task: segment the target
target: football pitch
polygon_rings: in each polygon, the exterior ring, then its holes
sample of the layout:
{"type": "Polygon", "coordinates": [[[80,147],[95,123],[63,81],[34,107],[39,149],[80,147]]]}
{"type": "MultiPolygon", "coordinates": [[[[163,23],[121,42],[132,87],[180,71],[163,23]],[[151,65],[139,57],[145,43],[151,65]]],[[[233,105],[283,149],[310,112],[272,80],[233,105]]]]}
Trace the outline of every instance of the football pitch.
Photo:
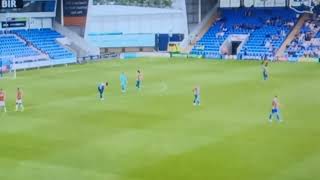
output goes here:
{"type": "Polygon", "coordinates": [[[269,63],[270,80],[263,82],[260,61],[215,61],[176,59],[145,59],[133,60],[115,60],[79,65],[18,72],[15,80],[10,79],[0,80],[0,85],[7,93],[7,113],[0,113],[0,180],[7,180],[225,180],[315,180],[320,179],[319,165],[320,157],[320,64],[294,63],[269,63]],[[276,94],[280,98],[282,122],[268,122],[268,116],[271,109],[271,101],[276,94]],[[25,112],[14,112],[15,91],[18,86],[24,91],[25,112]],[[121,94],[119,78],[120,72],[125,72],[129,79],[129,88],[126,94],[121,94]],[[201,107],[194,107],[192,88],[196,85],[201,85],[201,107]],[[109,81],[104,102],[98,99],[97,89],[98,83],[109,81]],[[136,69],[142,70],[144,77],[142,91],[135,90],[136,69]]]}

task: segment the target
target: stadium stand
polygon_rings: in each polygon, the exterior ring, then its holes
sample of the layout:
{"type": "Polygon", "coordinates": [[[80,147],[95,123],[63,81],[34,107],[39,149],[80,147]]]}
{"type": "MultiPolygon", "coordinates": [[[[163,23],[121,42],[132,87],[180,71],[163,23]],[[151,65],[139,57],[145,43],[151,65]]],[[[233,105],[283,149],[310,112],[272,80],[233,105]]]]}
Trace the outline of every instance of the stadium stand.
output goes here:
{"type": "Polygon", "coordinates": [[[222,17],[210,27],[208,31],[197,43],[194,47],[191,52],[193,54],[201,55],[207,58],[222,58],[225,54],[221,47],[221,46],[228,37],[229,35],[236,34],[244,34],[249,35],[248,39],[237,53],[237,57],[241,59],[260,59],[267,58],[271,59],[274,58],[276,51],[281,45],[290,31],[291,31],[297,21],[296,14],[294,11],[286,8],[242,8],[237,10],[231,9],[221,9],[222,17]],[[282,15],[286,13],[286,17],[282,15]]]}
{"type": "Polygon", "coordinates": [[[314,11],[314,15],[320,15],[320,4],[316,6],[315,6],[313,10],[314,11]]]}
{"type": "Polygon", "coordinates": [[[285,54],[287,57],[289,61],[296,61],[300,58],[302,57],[311,58],[316,58],[320,57],[320,22],[315,20],[310,20],[306,21],[303,28],[301,28],[300,33],[296,35],[295,39],[289,44],[286,50],[285,54]]]}
{"type": "Polygon", "coordinates": [[[44,53],[48,55],[51,59],[55,60],[62,59],[70,58],[74,58],[75,56],[74,54],[58,44],[56,41],[57,38],[62,38],[63,36],[55,31],[51,29],[31,29],[27,30],[13,30],[13,32],[28,42],[35,47],[39,49],[44,53]]]}
{"type": "Polygon", "coordinates": [[[9,56],[9,57],[20,58],[26,57],[37,56],[41,54],[38,52],[27,44],[27,43],[20,40],[13,34],[3,34],[3,32],[0,36],[0,52],[2,57],[9,56]]]}

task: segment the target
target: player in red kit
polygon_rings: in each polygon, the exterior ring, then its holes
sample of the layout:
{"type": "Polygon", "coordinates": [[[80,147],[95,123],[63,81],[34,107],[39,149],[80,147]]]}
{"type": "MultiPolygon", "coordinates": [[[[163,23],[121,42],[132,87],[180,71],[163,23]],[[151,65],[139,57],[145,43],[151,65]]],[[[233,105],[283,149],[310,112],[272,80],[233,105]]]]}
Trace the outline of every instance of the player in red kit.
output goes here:
{"type": "Polygon", "coordinates": [[[23,94],[20,88],[17,88],[16,99],[16,111],[20,111],[18,110],[22,111],[20,112],[24,111],[23,100],[22,102],[23,94]]]}
{"type": "Polygon", "coordinates": [[[2,108],[4,112],[7,112],[5,102],[6,98],[5,91],[4,93],[3,89],[0,89],[0,111],[2,108]]]}

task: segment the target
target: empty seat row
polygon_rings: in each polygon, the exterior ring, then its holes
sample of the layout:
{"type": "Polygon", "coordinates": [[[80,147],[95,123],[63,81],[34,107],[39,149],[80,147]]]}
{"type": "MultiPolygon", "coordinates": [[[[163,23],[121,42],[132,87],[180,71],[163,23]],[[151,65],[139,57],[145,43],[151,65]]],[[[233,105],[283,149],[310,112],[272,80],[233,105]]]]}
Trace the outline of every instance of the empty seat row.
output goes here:
{"type": "Polygon", "coordinates": [[[76,56],[71,52],[58,44],[56,41],[57,38],[62,38],[63,36],[57,32],[51,29],[31,29],[29,30],[15,30],[14,32],[16,33],[34,46],[47,54],[52,59],[58,59],[71,58],[76,56]]]}

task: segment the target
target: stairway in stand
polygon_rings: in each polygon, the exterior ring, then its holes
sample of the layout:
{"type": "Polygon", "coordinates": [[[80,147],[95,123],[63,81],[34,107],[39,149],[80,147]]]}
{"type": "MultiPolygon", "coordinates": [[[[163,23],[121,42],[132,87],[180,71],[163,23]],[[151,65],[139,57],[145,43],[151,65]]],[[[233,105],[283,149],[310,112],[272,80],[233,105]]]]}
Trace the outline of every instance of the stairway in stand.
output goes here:
{"type": "Polygon", "coordinates": [[[297,34],[299,34],[299,33],[305,22],[306,21],[309,19],[310,19],[310,14],[305,14],[307,13],[303,14],[302,14],[295,26],[292,30],[290,34],[288,35],[286,39],[278,50],[276,56],[277,57],[283,57],[287,46],[292,42],[297,34]]]}

